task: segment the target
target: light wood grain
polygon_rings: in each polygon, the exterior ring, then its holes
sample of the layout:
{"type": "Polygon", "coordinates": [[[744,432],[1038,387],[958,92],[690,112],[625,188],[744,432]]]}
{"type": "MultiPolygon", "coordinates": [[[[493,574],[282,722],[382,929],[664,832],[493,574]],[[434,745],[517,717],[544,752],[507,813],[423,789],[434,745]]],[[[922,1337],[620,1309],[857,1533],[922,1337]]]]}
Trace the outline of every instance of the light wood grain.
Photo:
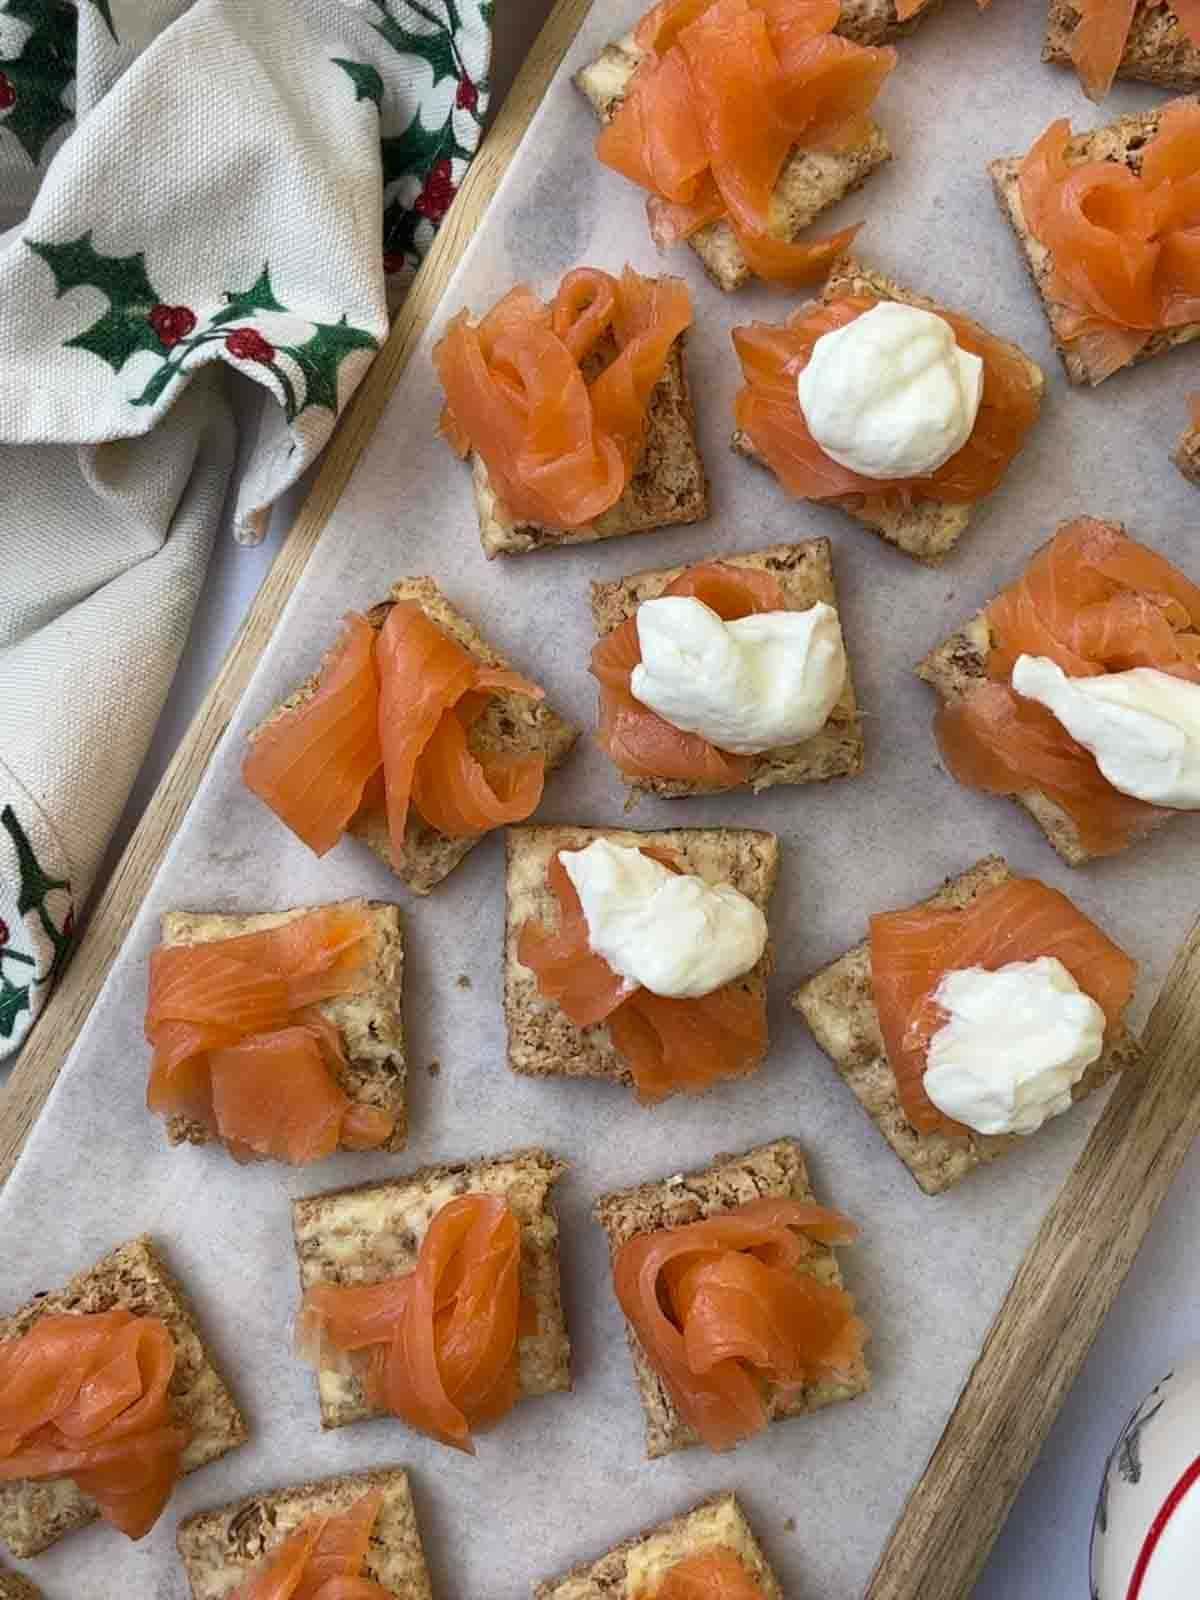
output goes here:
{"type": "Polygon", "coordinates": [[[344,415],[301,512],[287,536],[220,670],[89,918],[78,948],[17,1061],[0,1102],[0,1185],[7,1179],[31,1128],[95,1000],[156,871],[288,599],[458,261],[476,229],[558,65],[589,9],[590,0],[558,0],[486,137],[393,324],[388,339],[344,415]]]}
{"type": "Polygon", "coordinates": [[[1179,953],[1147,1027],[1145,1071],[1123,1074],[1074,1169],[1044,1221],[1018,1272],[950,1421],[884,1552],[865,1600],[966,1600],[1024,1478],[1032,1465],[1136,1254],[1157,1208],[1200,1127],[1200,1096],[1196,1092],[1196,1063],[1200,1056],[1200,922],[1179,953]]]}

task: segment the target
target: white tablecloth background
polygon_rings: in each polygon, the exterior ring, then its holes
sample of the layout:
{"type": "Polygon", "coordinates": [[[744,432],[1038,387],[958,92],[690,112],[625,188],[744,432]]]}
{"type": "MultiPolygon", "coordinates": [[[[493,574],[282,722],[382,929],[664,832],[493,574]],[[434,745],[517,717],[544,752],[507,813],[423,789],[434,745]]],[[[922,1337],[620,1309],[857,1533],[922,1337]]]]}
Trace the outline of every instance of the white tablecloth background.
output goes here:
{"type": "MultiPolygon", "coordinates": [[[[1200,1277],[1196,1263],[1196,1241],[1200,1236],[1200,1150],[1197,1146],[1174,1185],[1009,1520],[975,1592],[975,1600],[1088,1600],[1087,1549],[1094,1503],[1105,1456],[1125,1417],[1157,1379],[1200,1341],[1200,1277]]],[[[227,524],[220,535],[185,657],[154,741],[99,881],[103,883],[212,681],[302,499],[301,491],[278,505],[268,538],[258,548],[235,545],[227,524]]],[[[507,0],[496,12],[493,115],[549,7],[548,0],[507,0]]]]}

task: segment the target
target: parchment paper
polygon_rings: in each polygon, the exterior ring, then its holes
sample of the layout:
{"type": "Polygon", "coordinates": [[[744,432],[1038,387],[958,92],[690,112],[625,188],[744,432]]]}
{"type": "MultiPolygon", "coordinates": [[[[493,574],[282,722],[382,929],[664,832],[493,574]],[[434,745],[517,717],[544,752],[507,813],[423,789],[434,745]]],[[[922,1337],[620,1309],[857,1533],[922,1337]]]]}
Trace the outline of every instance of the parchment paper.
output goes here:
{"type": "MultiPolygon", "coordinates": [[[[523,275],[546,288],[574,263],[658,268],[636,192],[590,159],[594,122],[567,75],[634,20],[640,0],[596,6],[395,395],[304,577],[0,1204],[0,1296],[8,1306],[57,1283],[141,1229],[153,1232],[182,1276],[251,1421],[251,1443],[184,1482],[152,1536],[136,1546],[97,1526],[26,1566],[54,1600],[186,1595],[172,1540],[181,1516],[251,1491],[376,1463],[409,1463],[440,1600],[519,1600],[533,1584],[727,1485],[742,1494],[791,1600],[846,1600],[861,1593],[890,1529],[940,1433],[1013,1272],[1100,1108],[1094,1100],[938,1201],[921,1196],[785,1003],[795,981],[860,938],[870,911],[912,901],[989,850],[1069,891],[1144,963],[1137,1013],[1143,1017],[1195,910],[1196,819],[1182,819],[1122,859],[1071,873],[1014,806],[960,789],[941,772],[929,729],[934,700],[911,666],[1016,572],[1062,517],[1085,511],[1120,519],[1200,576],[1192,524],[1200,499],[1167,461],[1196,362],[1186,355],[1154,361],[1089,393],[1067,388],[1017,251],[983,173],[987,158],[1024,150],[1052,115],[1071,114],[1080,127],[1153,102],[1152,93],[1123,87],[1096,116],[1069,74],[1039,64],[1043,5],[1002,0],[983,15],[955,0],[907,42],[879,109],[898,157],[830,222],[868,216],[860,257],[1023,343],[1047,368],[1044,420],[943,571],[921,569],[833,511],[800,505],[726,448],[737,372],[727,328],[754,315],[783,317],[788,301],[767,291],[722,298],[683,248],[669,262],[692,283],[698,313],[689,356],[715,510],[708,525],[488,563],[481,556],[466,472],[433,437],[439,402],[427,353],[445,318],[465,302],[480,310],[523,275]],[[613,1085],[515,1078],[507,1071],[501,1005],[502,839],[487,841],[428,902],[413,901],[362,847],[348,840],[319,863],[239,784],[243,733],[313,667],[346,608],[368,606],[401,574],[427,573],[585,729],[593,725],[588,580],[822,532],[832,536],[844,622],[867,724],[867,772],[857,780],[699,801],[643,802],[633,820],[643,826],[730,822],[776,829],[784,842],[782,878],[770,913],[778,961],[771,997],[772,1056],[757,1078],[704,1099],[645,1110],[613,1085]],[[288,1350],[297,1293],[288,1198],[417,1166],[539,1143],[572,1162],[559,1194],[567,1313],[574,1346],[575,1392],[523,1404],[468,1460],[385,1420],[321,1435],[311,1377],[288,1350]],[[405,900],[413,1140],[402,1158],[343,1156],[315,1170],[239,1169],[217,1149],[171,1151],[143,1105],[147,1055],[141,1032],[147,956],[166,908],[261,910],[360,894],[405,900]],[[863,1241],[841,1255],[873,1335],[871,1396],[774,1429],[730,1457],[690,1451],[650,1465],[601,1233],[588,1214],[596,1195],[789,1133],[804,1142],[818,1195],[861,1220],[863,1241]]],[[[544,798],[545,819],[618,823],[624,793],[607,761],[585,740],[544,798]]]]}

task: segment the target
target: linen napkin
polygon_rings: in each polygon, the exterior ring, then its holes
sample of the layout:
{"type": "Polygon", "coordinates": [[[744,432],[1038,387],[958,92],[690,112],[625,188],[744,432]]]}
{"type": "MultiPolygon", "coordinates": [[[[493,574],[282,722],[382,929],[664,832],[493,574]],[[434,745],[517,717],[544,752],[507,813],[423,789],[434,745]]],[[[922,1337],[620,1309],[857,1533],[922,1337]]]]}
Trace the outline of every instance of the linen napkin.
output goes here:
{"type": "Polygon", "coordinates": [[[235,448],[231,384],[254,385],[259,416],[232,514],[237,539],[261,539],[273,501],[311,465],[387,333],[389,292],[402,291],[450,204],[477,143],[486,100],[492,0],[0,0],[0,404],[0,1059],[23,1040],[70,948],[75,922],[145,751],[183,648],[230,480],[235,448]]]}

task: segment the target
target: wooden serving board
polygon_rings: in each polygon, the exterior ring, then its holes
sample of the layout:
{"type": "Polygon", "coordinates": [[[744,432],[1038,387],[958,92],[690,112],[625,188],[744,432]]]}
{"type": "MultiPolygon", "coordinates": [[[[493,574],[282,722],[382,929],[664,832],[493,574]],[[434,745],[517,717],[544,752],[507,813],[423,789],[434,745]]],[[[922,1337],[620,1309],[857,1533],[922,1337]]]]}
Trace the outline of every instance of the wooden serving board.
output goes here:
{"type": "MultiPolygon", "coordinates": [[[[1146,1071],[1119,1082],[1076,1165],[1047,1213],[997,1316],[942,1437],[890,1537],[867,1593],[870,1600],[956,1600],[967,1593],[1200,1123],[1200,1098],[1193,1090],[1194,1061],[1200,1049],[1200,926],[1182,947],[1149,1021],[1146,1071]]],[[[474,232],[548,83],[589,9],[588,0],[559,0],[483,146],[380,355],[332,444],[308,502],[291,530],[230,654],[94,911],[79,949],[12,1075],[0,1111],[0,1181],[6,1178],[104,980],[271,632],[467,242],[474,232]]]]}

